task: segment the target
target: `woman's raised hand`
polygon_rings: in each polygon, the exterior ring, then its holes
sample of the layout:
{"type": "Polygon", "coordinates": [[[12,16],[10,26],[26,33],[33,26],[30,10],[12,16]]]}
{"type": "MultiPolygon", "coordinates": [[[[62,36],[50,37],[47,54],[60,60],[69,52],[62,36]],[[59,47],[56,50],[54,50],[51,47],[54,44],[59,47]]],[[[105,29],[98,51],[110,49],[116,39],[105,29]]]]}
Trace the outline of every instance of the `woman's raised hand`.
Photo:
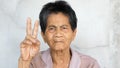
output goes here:
{"type": "Polygon", "coordinates": [[[39,52],[40,46],[40,42],[37,38],[39,25],[39,21],[36,21],[34,25],[34,27],[32,30],[31,24],[31,20],[29,17],[27,20],[26,33],[26,35],[25,39],[21,42],[20,46],[21,54],[21,58],[24,60],[30,60],[39,52]]]}

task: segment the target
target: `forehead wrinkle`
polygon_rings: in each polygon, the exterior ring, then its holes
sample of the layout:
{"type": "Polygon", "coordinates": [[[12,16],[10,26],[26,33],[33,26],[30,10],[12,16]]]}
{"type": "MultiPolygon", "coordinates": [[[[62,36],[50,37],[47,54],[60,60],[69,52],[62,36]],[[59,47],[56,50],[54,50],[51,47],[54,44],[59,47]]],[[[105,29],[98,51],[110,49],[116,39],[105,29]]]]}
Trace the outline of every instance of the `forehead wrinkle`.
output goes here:
{"type": "Polygon", "coordinates": [[[69,18],[67,16],[60,12],[61,13],[54,14],[54,13],[49,15],[47,21],[48,23],[50,19],[51,20],[54,22],[55,21],[59,22],[60,21],[65,21],[65,20],[69,22],[69,18]]]}
{"type": "Polygon", "coordinates": [[[69,26],[70,25],[68,17],[62,13],[53,14],[55,13],[51,14],[50,14],[47,21],[47,28],[49,26],[60,27],[65,26],[69,26]]]}

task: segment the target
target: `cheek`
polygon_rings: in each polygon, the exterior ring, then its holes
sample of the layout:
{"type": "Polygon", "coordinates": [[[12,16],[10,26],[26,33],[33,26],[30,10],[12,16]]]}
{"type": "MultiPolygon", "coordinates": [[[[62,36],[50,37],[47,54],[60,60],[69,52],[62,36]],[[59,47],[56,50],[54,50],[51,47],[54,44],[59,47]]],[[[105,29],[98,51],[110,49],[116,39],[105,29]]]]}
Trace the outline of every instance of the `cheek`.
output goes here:
{"type": "Polygon", "coordinates": [[[73,41],[74,37],[74,35],[72,34],[67,34],[66,37],[69,43],[71,43],[73,41]]]}
{"type": "Polygon", "coordinates": [[[47,34],[46,39],[46,41],[49,47],[52,48],[53,48],[53,42],[54,44],[53,39],[53,35],[49,34],[47,34]]]}
{"type": "Polygon", "coordinates": [[[53,37],[53,35],[49,33],[46,34],[46,39],[48,43],[52,41],[53,37]]]}
{"type": "Polygon", "coordinates": [[[70,32],[67,32],[65,33],[68,38],[70,38],[72,36],[72,32],[68,31],[70,32]]]}

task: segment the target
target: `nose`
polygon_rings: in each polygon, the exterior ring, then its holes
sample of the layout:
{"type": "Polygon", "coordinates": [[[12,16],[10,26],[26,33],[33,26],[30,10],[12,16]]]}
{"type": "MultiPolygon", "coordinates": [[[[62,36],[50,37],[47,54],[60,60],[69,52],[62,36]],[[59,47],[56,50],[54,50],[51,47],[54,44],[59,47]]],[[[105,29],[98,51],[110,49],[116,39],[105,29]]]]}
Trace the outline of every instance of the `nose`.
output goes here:
{"type": "Polygon", "coordinates": [[[57,38],[62,37],[62,31],[59,29],[57,29],[55,33],[55,37],[57,38]]]}

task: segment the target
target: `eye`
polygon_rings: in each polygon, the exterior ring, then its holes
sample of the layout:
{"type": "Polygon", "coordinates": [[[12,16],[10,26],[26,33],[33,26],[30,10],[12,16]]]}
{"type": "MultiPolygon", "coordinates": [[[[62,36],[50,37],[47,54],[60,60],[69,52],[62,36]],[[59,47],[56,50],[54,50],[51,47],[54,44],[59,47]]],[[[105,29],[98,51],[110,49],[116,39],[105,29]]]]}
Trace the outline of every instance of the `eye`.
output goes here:
{"type": "Polygon", "coordinates": [[[63,26],[62,29],[68,29],[68,27],[67,26],[63,26]]]}
{"type": "Polygon", "coordinates": [[[66,26],[62,26],[62,28],[60,28],[64,31],[67,31],[68,29],[68,27],[66,26]]]}
{"type": "Polygon", "coordinates": [[[67,27],[63,27],[63,29],[67,29],[67,27]]]}
{"type": "Polygon", "coordinates": [[[48,30],[50,32],[54,32],[55,31],[55,27],[49,27],[48,30]]]}
{"type": "Polygon", "coordinates": [[[50,27],[49,30],[54,30],[54,27],[50,27]]]}

